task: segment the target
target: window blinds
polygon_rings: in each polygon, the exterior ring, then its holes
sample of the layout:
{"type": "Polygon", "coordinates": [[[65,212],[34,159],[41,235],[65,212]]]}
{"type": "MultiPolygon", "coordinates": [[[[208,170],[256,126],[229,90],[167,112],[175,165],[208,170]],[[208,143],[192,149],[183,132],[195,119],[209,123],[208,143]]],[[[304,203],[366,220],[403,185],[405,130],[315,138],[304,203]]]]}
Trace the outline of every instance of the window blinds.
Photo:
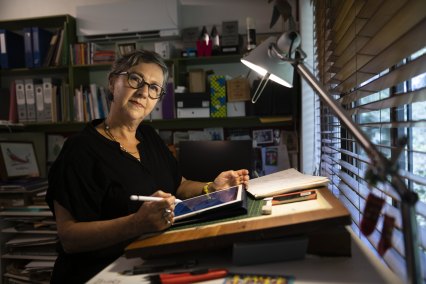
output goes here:
{"type": "MultiPolygon", "coordinates": [[[[318,78],[338,102],[343,106],[376,146],[387,158],[397,160],[401,175],[410,189],[417,192],[419,197],[416,207],[419,242],[419,250],[423,280],[426,281],[426,0],[405,1],[395,0],[354,0],[350,1],[326,0],[313,1],[314,7],[315,59],[316,63],[315,72],[318,78]],[[398,139],[405,135],[409,141],[398,158],[398,139]]],[[[330,177],[330,189],[344,203],[351,213],[353,221],[352,228],[371,249],[377,252],[384,216],[380,216],[374,232],[366,238],[360,231],[360,224],[368,194],[372,192],[384,199],[385,204],[381,212],[394,217],[396,225],[392,238],[392,246],[383,257],[383,261],[402,278],[406,280],[406,271],[399,195],[386,184],[379,184],[375,187],[369,186],[363,177],[371,161],[362,148],[329,110],[326,105],[322,105],[320,110],[321,130],[321,175],[330,177]]]]}

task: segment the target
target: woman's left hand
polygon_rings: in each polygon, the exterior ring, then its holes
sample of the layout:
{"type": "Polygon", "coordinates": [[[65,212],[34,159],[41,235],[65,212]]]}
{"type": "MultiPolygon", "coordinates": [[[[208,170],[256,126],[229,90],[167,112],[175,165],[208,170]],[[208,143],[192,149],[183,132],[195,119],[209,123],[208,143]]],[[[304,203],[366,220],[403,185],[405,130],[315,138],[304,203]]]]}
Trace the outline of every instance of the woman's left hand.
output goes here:
{"type": "Polygon", "coordinates": [[[213,182],[212,187],[216,190],[218,190],[223,189],[242,184],[247,188],[248,188],[248,183],[250,178],[249,175],[249,171],[245,169],[241,169],[236,171],[232,170],[226,171],[221,173],[217,176],[213,182]]]}

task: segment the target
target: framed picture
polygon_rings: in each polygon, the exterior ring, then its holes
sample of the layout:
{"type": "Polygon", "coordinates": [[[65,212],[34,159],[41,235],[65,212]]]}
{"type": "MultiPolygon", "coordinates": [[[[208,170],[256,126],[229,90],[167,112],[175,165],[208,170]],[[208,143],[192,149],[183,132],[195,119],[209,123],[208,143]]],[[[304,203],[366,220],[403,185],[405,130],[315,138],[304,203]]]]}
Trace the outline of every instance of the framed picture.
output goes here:
{"type": "Polygon", "coordinates": [[[130,53],[137,49],[137,45],[136,42],[126,42],[124,43],[117,43],[117,48],[120,55],[121,56],[125,55],[126,54],[130,53]]]}
{"type": "Polygon", "coordinates": [[[20,177],[39,177],[40,175],[37,159],[35,153],[34,146],[32,142],[22,142],[2,141],[0,144],[0,172],[1,178],[5,180],[8,179],[20,177]]]}
{"type": "Polygon", "coordinates": [[[261,130],[253,130],[253,140],[255,141],[256,145],[260,145],[271,144],[274,142],[273,137],[273,130],[271,129],[263,129],[261,130]]]}

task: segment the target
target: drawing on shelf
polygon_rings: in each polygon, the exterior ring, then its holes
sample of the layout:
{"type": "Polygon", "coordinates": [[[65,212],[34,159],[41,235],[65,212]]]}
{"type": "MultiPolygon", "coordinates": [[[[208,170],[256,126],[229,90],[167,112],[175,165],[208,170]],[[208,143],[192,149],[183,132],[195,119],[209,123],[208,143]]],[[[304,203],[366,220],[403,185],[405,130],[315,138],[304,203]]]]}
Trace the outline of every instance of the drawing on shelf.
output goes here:
{"type": "Polygon", "coordinates": [[[36,177],[40,175],[40,174],[34,149],[32,142],[0,142],[0,173],[2,179],[7,179],[17,177],[36,177]]]}

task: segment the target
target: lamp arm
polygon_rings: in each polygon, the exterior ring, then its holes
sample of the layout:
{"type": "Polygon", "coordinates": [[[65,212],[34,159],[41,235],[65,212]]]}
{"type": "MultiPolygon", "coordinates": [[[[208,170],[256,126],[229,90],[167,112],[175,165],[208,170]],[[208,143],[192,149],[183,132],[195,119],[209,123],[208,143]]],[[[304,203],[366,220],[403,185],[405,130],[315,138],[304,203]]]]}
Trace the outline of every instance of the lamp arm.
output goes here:
{"type": "MultiPolygon", "coordinates": [[[[408,283],[422,283],[420,261],[418,249],[417,225],[415,211],[415,207],[418,197],[416,193],[409,190],[404,182],[398,172],[398,167],[392,165],[392,161],[388,160],[375,146],[368,138],[357,124],[353,122],[351,118],[346,112],[329,94],[322,85],[306,67],[302,62],[292,61],[293,64],[299,73],[317,93],[325,104],[333,111],[361,145],[364,149],[372,161],[372,166],[370,166],[370,178],[375,178],[388,183],[397,191],[401,199],[401,212],[403,224],[404,242],[408,283]]],[[[281,59],[287,61],[289,59],[281,59]]]]}

